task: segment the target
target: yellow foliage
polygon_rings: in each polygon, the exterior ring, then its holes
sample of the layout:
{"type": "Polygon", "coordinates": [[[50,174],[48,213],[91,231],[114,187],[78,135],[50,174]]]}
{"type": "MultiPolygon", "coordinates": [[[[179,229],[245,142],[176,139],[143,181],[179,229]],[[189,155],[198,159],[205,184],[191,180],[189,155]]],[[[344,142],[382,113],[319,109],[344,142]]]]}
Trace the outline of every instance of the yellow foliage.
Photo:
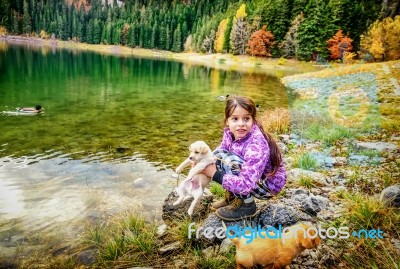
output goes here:
{"type": "Polygon", "coordinates": [[[349,64],[355,63],[353,62],[356,60],[354,60],[357,55],[356,53],[352,52],[346,52],[348,51],[344,52],[343,57],[344,63],[349,64]]]}
{"type": "Polygon", "coordinates": [[[7,31],[5,27],[1,26],[0,27],[0,36],[2,36],[7,35],[7,31]]]}
{"type": "Polygon", "coordinates": [[[260,120],[261,123],[265,131],[273,133],[280,134],[287,133],[290,127],[290,114],[288,109],[282,108],[276,108],[271,110],[267,110],[261,113],[260,120]]]}
{"type": "Polygon", "coordinates": [[[398,14],[393,21],[389,16],[381,21],[375,21],[371,26],[368,31],[366,35],[361,36],[361,48],[366,50],[370,52],[375,59],[387,60],[391,60],[400,59],[400,44],[399,40],[400,32],[400,17],[398,14]]]}
{"type": "Polygon", "coordinates": [[[235,18],[237,19],[242,18],[246,18],[247,16],[245,9],[246,9],[246,4],[242,4],[238,10],[237,10],[235,18]]]}
{"type": "Polygon", "coordinates": [[[41,30],[39,34],[39,37],[43,39],[48,39],[49,37],[49,35],[43,30],[41,30]]]}
{"type": "Polygon", "coordinates": [[[223,51],[222,50],[224,42],[224,36],[225,32],[229,19],[225,19],[221,21],[218,27],[217,33],[216,34],[216,38],[214,43],[214,47],[215,51],[219,53],[223,51]]]}

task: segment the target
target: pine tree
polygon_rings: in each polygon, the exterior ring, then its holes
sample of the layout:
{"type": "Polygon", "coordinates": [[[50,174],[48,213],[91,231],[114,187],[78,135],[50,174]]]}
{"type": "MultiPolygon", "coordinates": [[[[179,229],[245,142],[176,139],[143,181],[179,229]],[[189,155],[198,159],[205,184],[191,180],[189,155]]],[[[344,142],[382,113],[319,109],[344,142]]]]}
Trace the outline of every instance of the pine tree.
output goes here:
{"type": "Polygon", "coordinates": [[[173,44],[171,50],[175,52],[179,52],[182,51],[181,46],[182,48],[182,44],[181,27],[179,23],[178,25],[174,32],[173,37],[173,44]]]}
{"type": "Polygon", "coordinates": [[[304,18],[304,17],[303,13],[299,13],[293,21],[290,28],[286,34],[284,39],[282,43],[279,46],[281,50],[282,55],[287,58],[293,57],[297,58],[297,54],[299,46],[299,44],[298,29],[304,18]]]}
{"type": "Polygon", "coordinates": [[[27,0],[24,0],[23,5],[23,32],[29,35],[31,34],[32,30],[32,22],[31,17],[29,13],[29,8],[27,0]]]}
{"type": "Polygon", "coordinates": [[[248,24],[246,19],[247,15],[245,11],[246,5],[242,4],[240,8],[237,11],[236,15],[234,19],[232,28],[230,36],[230,42],[231,52],[234,54],[238,54],[243,55],[246,53],[247,45],[249,37],[249,29],[248,24]]]}
{"type": "Polygon", "coordinates": [[[96,18],[95,20],[94,18],[93,31],[93,42],[94,44],[98,44],[101,43],[102,33],[102,24],[100,20],[96,18]]]}
{"type": "Polygon", "coordinates": [[[228,53],[230,50],[230,37],[233,24],[233,18],[229,18],[228,21],[226,29],[224,33],[224,44],[223,42],[222,52],[228,53]]]}

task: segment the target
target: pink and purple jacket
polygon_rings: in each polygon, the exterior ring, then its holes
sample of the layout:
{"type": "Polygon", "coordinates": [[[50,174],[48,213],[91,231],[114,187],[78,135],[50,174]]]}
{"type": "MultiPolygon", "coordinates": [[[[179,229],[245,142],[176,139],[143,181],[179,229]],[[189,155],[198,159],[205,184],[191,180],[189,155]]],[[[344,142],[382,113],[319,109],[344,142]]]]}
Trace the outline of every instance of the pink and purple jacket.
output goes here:
{"type": "MultiPolygon", "coordinates": [[[[256,187],[257,183],[261,178],[263,174],[265,175],[271,171],[270,154],[269,146],[267,141],[257,125],[253,124],[252,128],[246,136],[235,141],[233,135],[228,128],[224,128],[223,138],[221,144],[218,148],[221,149],[226,150],[239,156],[244,160],[239,175],[224,174],[222,184],[223,188],[236,194],[247,195],[256,187]]],[[[268,187],[272,194],[278,194],[282,189],[286,182],[286,172],[282,161],[275,175],[266,178],[268,187]]]]}

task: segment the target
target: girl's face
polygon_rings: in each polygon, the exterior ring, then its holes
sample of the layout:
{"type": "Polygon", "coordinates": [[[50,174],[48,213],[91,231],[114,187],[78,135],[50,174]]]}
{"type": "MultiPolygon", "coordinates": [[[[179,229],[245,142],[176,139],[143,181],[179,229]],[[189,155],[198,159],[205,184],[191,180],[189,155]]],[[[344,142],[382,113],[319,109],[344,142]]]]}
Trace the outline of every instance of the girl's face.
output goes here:
{"type": "Polygon", "coordinates": [[[232,114],[227,120],[227,125],[232,133],[233,133],[235,140],[245,137],[251,129],[253,124],[253,119],[250,113],[246,110],[240,106],[238,105],[234,110],[232,114]]]}

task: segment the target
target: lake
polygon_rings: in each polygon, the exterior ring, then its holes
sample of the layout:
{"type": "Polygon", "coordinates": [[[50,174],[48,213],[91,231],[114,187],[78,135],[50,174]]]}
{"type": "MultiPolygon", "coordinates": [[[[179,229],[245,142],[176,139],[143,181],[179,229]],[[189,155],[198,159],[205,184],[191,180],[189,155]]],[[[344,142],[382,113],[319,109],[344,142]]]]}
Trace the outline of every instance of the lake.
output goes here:
{"type": "Polygon", "coordinates": [[[217,101],[216,96],[225,95],[247,95],[264,109],[289,106],[286,90],[277,77],[260,74],[219,70],[171,61],[129,57],[120,57],[73,50],[64,50],[43,46],[11,44],[0,39],[0,113],[0,156],[0,255],[6,255],[29,243],[30,235],[42,232],[47,234],[55,231],[67,241],[82,233],[85,221],[94,222],[125,209],[137,209],[151,219],[160,219],[162,202],[176,185],[176,180],[171,177],[174,168],[186,158],[189,144],[197,140],[204,140],[214,149],[221,140],[224,102],[217,101]],[[33,116],[12,115],[17,107],[33,106],[41,104],[45,109],[44,113],[33,116]]]}

